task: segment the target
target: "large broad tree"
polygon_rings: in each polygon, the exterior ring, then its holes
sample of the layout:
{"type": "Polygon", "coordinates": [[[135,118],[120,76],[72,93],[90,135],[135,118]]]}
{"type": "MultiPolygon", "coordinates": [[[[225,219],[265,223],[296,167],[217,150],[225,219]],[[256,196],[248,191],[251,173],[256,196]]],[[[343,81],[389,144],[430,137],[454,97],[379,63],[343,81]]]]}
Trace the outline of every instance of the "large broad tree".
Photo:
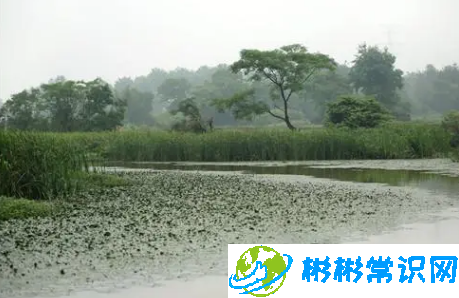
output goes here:
{"type": "Polygon", "coordinates": [[[191,85],[187,79],[183,78],[167,78],[158,88],[157,93],[161,96],[163,100],[169,101],[182,100],[186,99],[189,94],[191,87],[191,85]]]}
{"type": "Polygon", "coordinates": [[[228,98],[242,90],[248,89],[250,86],[243,78],[242,74],[238,73],[233,73],[228,67],[228,65],[218,65],[211,78],[201,85],[195,87],[191,92],[196,101],[196,103],[200,108],[203,118],[208,119],[213,118],[215,126],[236,125],[236,120],[232,114],[227,111],[220,113],[212,106],[212,100],[216,98],[228,98]]]}
{"type": "Polygon", "coordinates": [[[359,46],[358,51],[350,71],[349,76],[351,82],[355,90],[369,96],[373,96],[382,104],[387,108],[393,111],[397,109],[400,104],[400,98],[397,93],[403,86],[403,72],[395,67],[396,58],[393,54],[389,52],[387,48],[381,49],[376,46],[369,46],[363,44],[359,46]]]}
{"type": "Polygon", "coordinates": [[[152,115],[153,103],[154,95],[149,92],[143,92],[131,87],[127,87],[123,92],[119,92],[119,97],[123,99],[127,104],[125,116],[125,122],[130,124],[141,125],[153,125],[154,121],[152,115]]]}
{"type": "Polygon", "coordinates": [[[113,129],[117,126],[121,125],[124,117],[125,102],[115,97],[112,89],[109,84],[100,79],[86,82],[80,81],[65,80],[64,78],[58,78],[38,87],[15,94],[6,102],[2,108],[2,114],[6,115],[9,127],[25,130],[44,130],[68,132],[69,131],[96,131],[113,129]]]}
{"type": "Polygon", "coordinates": [[[256,99],[254,90],[245,90],[230,98],[224,99],[216,99],[213,104],[221,110],[231,110],[236,118],[249,119],[255,115],[268,114],[277,119],[284,121],[289,129],[294,130],[295,128],[291,122],[289,114],[289,101],[293,95],[303,90],[306,83],[309,80],[318,72],[325,69],[334,70],[336,66],[335,61],[327,55],[319,53],[311,53],[303,46],[299,44],[292,44],[273,50],[264,51],[255,49],[245,49],[240,52],[240,59],[230,66],[231,70],[236,73],[241,72],[252,82],[266,82],[271,86],[270,101],[264,101],[256,99]]]}
{"type": "Polygon", "coordinates": [[[302,111],[305,116],[313,123],[322,123],[325,117],[325,113],[327,108],[327,104],[337,99],[339,96],[352,93],[352,87],[349,81],[349,68],[345,65],[338,65],[335,71],[324,70],[317,73],[312,80],[307,83],[303,91],[299,93],[298,110],[302,111]]]}
{"type": "Polygon", "coordinates": [[[424,71],[413,73],[408,73],[405,79],[406,83],[404,87],[404,91],[406,95],[410,100],[414,106],[418,107],[418,114],[422,114],[437,113],[442,114],[451,110],[459,110],[459,67],[455,64],[446,66],[442,69],[437,69],[432,65],[427,65],[424,71]]]}

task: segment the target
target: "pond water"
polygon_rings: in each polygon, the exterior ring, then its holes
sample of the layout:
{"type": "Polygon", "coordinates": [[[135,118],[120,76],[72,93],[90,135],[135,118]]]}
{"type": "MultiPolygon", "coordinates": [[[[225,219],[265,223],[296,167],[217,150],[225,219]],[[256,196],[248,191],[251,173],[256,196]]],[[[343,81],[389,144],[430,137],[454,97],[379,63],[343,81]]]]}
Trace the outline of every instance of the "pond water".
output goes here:
{"type": "MultiPolygon", "coordinates": [[[[392,170],[353,168],[340,168],[298,165],[275,166],[251,165],[180,164],[176,163],[111,163],[105,165],[107,170],[145,169],[162,170],[206,171],[231,172],[241,172],[247,174],[263,174],[308,176],[317,178],[360,183],[379,183],[396,187],[406,187],[415,188],[459,199],[459,178],[435,173],[416,170],[392,170]]],[[[148,287],[135,287],[124,289],[112,290],[105,292],[96,291],[74,292],[62,297],[114,298],[121,297],[159,297],[176,298],[181,297],[194,298],[227,297],[227,275],[222,275],[198,277],[190,280],[175,280],[148,287]]],[[[348,241],[344,243],[374,244],[379,243],[408,243],[412,244],[421,243],[452,243],[459,244],[459,209],[452,208],[440,213],[432,214],[426,214],[425,221],[401,226],[386,233],[348,241]]]]}
{"type": "Polygon", "coordinates": [[[239,172],[247,174],[262,174],[311,176],[317,178],[329,179],[333,180],[366,183],[379,183],[392,186],[409,187],[413,187],[455,196],[459,198],[459,177],[455,177],[436,173],[417,170],[393,170],[362,168],[340,168],[316,166],[294,165],[277,166],[249,165],[237,164],[239,165],[197,164],[173,163],[138,163],[115,162],[106,164],[107,169],[143,169],[166,170],[204,171],[235,172],[239,172]]]}
{"type": "MultiPolygon", "coordinates": [[[[133,297],[144,298],[142,297],[179,298],[203,298],[226,297],[228,292],[227,276],[220,275],[218,276],[205,276],[190,280],[171,281],[152,287],[137,287],[121,290],[107,292],[103,293],[91,291],[71,293],[67,296],[61,296],[62,298],[67,297],[80,298],[112,298],[133,297]]],[[[459,244],[459,233],[456,232],[459,227],[459,209],[452,209],[440,214],[437,222],[411,224],[402,227],[398,230],[381,235],[372,236],[365,240],[352,242],[352,243],[371,244],[387,244],[391,243],[400,244],[411,244],[426,243],[459,244]]]]}

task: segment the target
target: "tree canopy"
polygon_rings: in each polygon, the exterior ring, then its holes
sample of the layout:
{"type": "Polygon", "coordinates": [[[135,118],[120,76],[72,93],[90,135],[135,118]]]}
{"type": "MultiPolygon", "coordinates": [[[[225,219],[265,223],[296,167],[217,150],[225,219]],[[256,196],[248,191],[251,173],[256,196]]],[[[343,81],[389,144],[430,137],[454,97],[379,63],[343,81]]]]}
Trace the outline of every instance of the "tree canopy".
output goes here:
{"type": "Polygon", "coordinates": [[[225,107],[227,108],[236,107],[234,110],[237,116],[246,118],[251,114],[257,115],[267,113],[276,118],[284,121],[289,129],[295,129],[290,120],[289,113],[289,101],[292,95],[302,90],[306,82],[314,76],[318,71],[326,69],[330,70],[334,70],[336,66],[336,62],[328,56],[320,53],[309,53],[305,47],[299,44],[292,44],[273,50],[264,51],[255,49],[245,49],[240,52],[240,59],[230,66],[231,70],[235,73],[241,72],[249,81],[256,82],[264,81],[269,83],[270,89],[270,94],[271,104],[263,101],[254,101],[249,98],[255,94],[251,91],[244,91],[228,99],[220,99],[215,102],[215,105],[221,108],[225,107]],[[247,110],[241,114],[241,108],[247,110]]]}
{"type": "Polygon", "coordinates": [[[369,46],[363,44],[359,46],[357,54],[350,71],[349,76],[351,82],[356,91],[361,91],[366,95],[373,96],[388,109],[393,110],[400,104],[400,99],[397,92],[403,87],[403,72],[399,69],[395,68],[396,57],[385,48],[382,50],[376,46],[369,46]]]}
{"type": "Polygon", "coordinates": [[[325,54],[308,52],[304,45],[294,44],[271,50],[245,49],[240,52],[240,58],[231,65],[203,66],[195,70],[179,68],[170,71],[154,68],[147,74],[134,77],[122,77],[116,81],[113,87],[99,79],[89,82],[68,80],[61,76],[37,87],[21,91],[4,101],[0,111],[0,126],[28,130],[74,131],[79,130],[84,131],[110,129],[117,125],[143,125],[170,128],[171,123],[178,119],[172,112],[178,109],[182,101],[192,98],[204,122],[212,119],[214,126],[253,125],[275,125],[280,121],[291,129],[311,122],[321,124],[325,121],[328,104],[344,94],[372,96],[399,119],[422,118],[440,119],[449,110],[459,110],[459,66],[453,64],[438,68],[428,64],[424,70],[405,74],[395,67],[396,57],[386,49],[364,45],[359,46],[355,59],[350,66],[339,64],[325,54]]]}
{"type": "Polygon", "coordinates": [[[74,131],[86,131],[109,130],[121,125],[124,117],[125,106],[125,102],[116,98],[109,84],[100,79],[96,79],[92,81],[75,81],[59,78],[47,84],[43,84],[39,87],[23,91],[12,96],[2,107],[1,114],[8,119],[8,127],[26,130],[44,130],[65,132],[74,131]]]}

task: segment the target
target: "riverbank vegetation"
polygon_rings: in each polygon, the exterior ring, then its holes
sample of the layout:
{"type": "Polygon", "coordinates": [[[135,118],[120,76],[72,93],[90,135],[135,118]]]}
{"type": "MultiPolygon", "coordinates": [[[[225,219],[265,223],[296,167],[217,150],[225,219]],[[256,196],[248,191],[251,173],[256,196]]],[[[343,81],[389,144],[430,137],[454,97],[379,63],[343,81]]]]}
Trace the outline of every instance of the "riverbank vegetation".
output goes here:
{"type": "MultiPolygon", "coordinates": [[[[91,172],[89,166],[109,161],[190,161],[213,162],[363,159],[400,159],[444,157],[457,153],[459,133],[457,112],[446,115],[442,123],[438,117],[451,110],[459,109],[458,95],[459,69],[456,64],[440,70],[428,66],[425,72],[405,74],[394,66],[397,58],[387,50],[373,46],[361,45],[351,66],[340,64],[327,54],[311,53],[302,45],[294,44],[271,50],[244,49],[240,53],[240,58],[229,66],[203,67],[196,71],[182,69],[166,72],[154,68],[149,75],[136,78],[121,78],[112,86],[99,78],[91,81],[74,81],[59,77],[37,87],[14,94],[0,107],[0,195],[17,198],[46,201],[71,196],[80,190],[92,187],[108,187],[127,186],[130,182],[117,176],[91,172]],[[414,121],[415,118],[437,118],[436,122],[414,121]]],[[[40,214],[48,214],[46,205],[30,205],[40,214]]],[[[28,203],[18,201],[19,205],[28,203]]]]}
{"type": "Polygon", "coordinates": [[[251,130],[223,129],[201,134],[163,131],[137,131],[74,133],[49,133],[0,131],[0,195],[41,200],[71,195],[80,189],[98,185],[109,186],[119,186],[128,183],[120,178],[88,171],[91,165],[100,164],[104,161],[200,161],[204,162],[227,161],[272,161],[305,160],[374,159],[392,159],[429,158],[446,156],[451,150],[451,134],[438,124],[416,123],[398,123],[390,122],[375,128],[367,128],[327,127],[288,131],[284,129],[255,129],[251,130]]]}

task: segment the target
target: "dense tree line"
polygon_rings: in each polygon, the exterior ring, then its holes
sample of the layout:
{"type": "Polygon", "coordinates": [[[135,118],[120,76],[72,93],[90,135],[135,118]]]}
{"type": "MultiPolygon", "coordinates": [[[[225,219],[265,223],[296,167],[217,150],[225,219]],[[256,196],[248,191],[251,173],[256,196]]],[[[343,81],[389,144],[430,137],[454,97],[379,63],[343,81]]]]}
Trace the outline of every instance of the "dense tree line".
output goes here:
{"type": "Polygon", "coordinates": [[[99,78],[89,82],[67,80],[61,76],[38,87],[15,94],[1,107],[0,116],[8,127],[23,130],[34,130],[63,132],[109,130],[121,125],[125,111],[125,102],[115,97],[111,86],[99,78]]]}
{"type": "Polygon", "coordinates": [[[439,116],[451,110],[459,110],[459,67],[455,64],[438,69],[429,64],[423,71],[405,74],[395,67],[396,57],[386,49],[361,44],[351,65],[338,64],[333,58],[321,53],[312,53],[298,43],[271,50],[244,49],[240,53],[240,59],[230,65],[204,66],[194,71],[181,68],[170,71],[154,68],[149,74],[134,78],[124,77],[116,81],[113,88],[100,79],[88,82],[67,80],[61,77],[35,88],[15,94],[0,107],[0,119],[12,128],[60,131],[85,131],[113,129],[119,125],[187,127],[186,118],[201,122],[190,125],[204,131],[205,123],[217,126],[224,126],[256,124],[261,125],[284,123],[289,129],[294,129],[297,122],[323,123],[327,121],[327,109],[332,106],[343,110],[343,104],[352,103],[353,107],[347,111],[363,107],[374,107],[376,101],[394,118],[404,120],[420,117],[439,116]],[[363,96],[375,99],[364,103],[360,100],[363,96]],[[183,113],[184,107],[193,114],[183,113]]]}

